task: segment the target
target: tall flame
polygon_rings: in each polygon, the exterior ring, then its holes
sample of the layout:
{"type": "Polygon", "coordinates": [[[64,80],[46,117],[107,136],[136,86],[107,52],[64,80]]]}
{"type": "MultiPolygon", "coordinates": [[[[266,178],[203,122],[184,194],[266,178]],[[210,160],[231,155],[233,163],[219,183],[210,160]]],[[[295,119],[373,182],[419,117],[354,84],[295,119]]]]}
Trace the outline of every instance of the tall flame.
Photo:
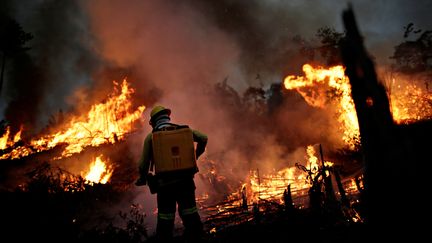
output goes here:
{"type": "Polygon", "coordinates": [[[2,137],[0,137],[0,149],[2,150],[7,148],[8,144],[10,129],[9,125],[6,129],[6,130],[2,137]]]}
{"type": "Polygon", "coordinates": [[[294,89],[300,93],[306,101],[309,104],[316,107],[325,108],[328,100],[327,89],[324,91],[319,89],[318,85],[330,88],[336,101],[337,109],[337,119],[341,126],[343,134],[342,139],[350,149],[354,149],[359,140],[359,127],[356,113],[354,103],[351,97],[351,88],[348,77],[344,73],[344,68],[341,66],[336,66],[326,69],[321,67],[315,68],[308,64],[303,65],[304,76],[297,76],[291,75],[286,77],[284,81],[284,85],[286,89],[290,90],[294,89]]]}
{"type": "Polygon", "coordinates": [[[88,113],[79,117],[75,117],[60,131],[56,133],[40,137],[40,138],[30,141],[30,146],[21,146],[15,149],[10,153],[0,156],[0,159],[13,159],[23,157],[35,152],[38,152],[50,149],[60,144],[67,144],[59,158],[71,156],[72,154],[81,152],[86,146],[97,146],[108,143],[114,143],[124,138],[125,135],[133,129],[132,124],[139,119],[145,107],[140,105],[135,111],[130,112],[132,105],[131,96],[134,91],[124,79],[121,85],[114,81],[114,91],[105,102],[93,105],[88,113]]]}
{"type": "MultiPolygon", "coordinates": [[[[334,66],[327,69],[320,67],[315,68],[308,64],[303,65],[304,76],[297,76],[291,75],[286,77],[284,81],[284,85],[286,89],[290,90],[294,89],[301,94],[307,103],[313,106],[323,108],[331,108],[325,105],[330,103],[328,101],[328,96],[336,98],[338,121],[341,125],[343,132],[342,139],[349,148],[353,149],[359,141],[359,128],[354,103],[351,97],[351,88],[348,77],[344,73],[344,66],[334,66]],[[328,87],[323,91],[322,86],[328,87]]],[[[432,118],[432,93],[427,85],[423,87],[416,84],[414,80],[405,80],[402,76],[397,79],[392,79],[389,97],[393,118],[396,123],[408,123],[432,118]]]]}
{"type": "Polygon", "coordinates": [[[106,184],[109,180],[112,175],[113,171],[102,159],[102,155],[101,155],[97,157],[96,157],[94,161],[90,164],[90,168],[88,172],[85,176],[86,182],[87,180],[90,184],[97,183],[106,184]]]}

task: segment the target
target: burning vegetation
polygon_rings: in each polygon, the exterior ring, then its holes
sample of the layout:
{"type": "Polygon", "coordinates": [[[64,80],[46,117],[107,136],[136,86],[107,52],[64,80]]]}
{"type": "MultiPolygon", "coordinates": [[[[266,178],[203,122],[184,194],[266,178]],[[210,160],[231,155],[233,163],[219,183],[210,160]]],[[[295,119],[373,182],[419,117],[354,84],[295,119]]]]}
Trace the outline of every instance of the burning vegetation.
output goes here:
{"type": "Polygon", "coordinates": [[[122,139],[133,130],[135,122],[140,118],[146,106],[138,106],[135,111],[131,111],[131,94],[135,91],[129,87],[127,81],[123,80],[121,84],[114,82],[114,92],[108,97],[106,101],[99,104],[92,105],[88,113],[79,117],[72,117],[68,123],[59,128],[59,131],[52,134],[43,135],[39,138],[32,139],[25,145],[14,146],[20,139],[21,130],[15,135],[12,141],[9,138],[9,127],[1,139],[3,145],[2,150],[12,148],[12,152],[4,153],[0,159],[16,159],[24,157],[34,153],[40,152],[51,149],[61,144],[65,144],[66,146],[58,159],[70,156],[75,153],[81,152],[85,147],[92,146],[98,146],[102,144],[112,144],[122,139]]]}
{"type": "MultiPolygon", "coordinates": [[[[377,213],[380,208],[369,205],[384,198],[379,195],[386,185],[378,182],[392,158],[396,163],[391,171],[382,177],[388,183],[393,175],[402,176],[401,168],[409,167],[402,162],[426,145],[412,146],[423,129],[429,131],[432,114],[432,95],[428,85],[431,81],[394,71],[385,82],[385,89],[376,81],[374,65],[355,66],[370,59],[358,57],[346,50],[342,57],[337,54],[346,42],[357,40],[350,30],[344,35],[325,28],[319,30],[324,48],[335,47],[322,53],[329,60],[326,65],[311,61],[302,64],[303,75],[288,75],[265,91],[264,87],[248,87],[242,96],[226,80],[208,87],[207,95],[216,101],[217,105],[227,110],[220,119],[229,118],[234,122],[222,125],[233,128],[222,131],[233,132],[234,141],[206,154],[199,162],[200,169],[197,199],[210,241],[219,242],[217,236],[223,239],[229,230],[244,227],[262,232],[260,227],[290,228],[307,234],[307,229],[340,233],[346,229],[365,231],[362,227],[387,222],[377,213]],[[299,120],[310,115],[323,132],[308,128],[309,133],[289,130],[293,127],[304,128],[302,121],[294,122],[285,114],[301,115],[299,120]],[[307,107],[297,113],[287,113],[293,105],[307,107]],[[359,80],[367,82],[367,87],[359,87],[359,80]],[[398,150],[394,155],[389,152],[394,148],[398,150]],[[285,123],[286,129],[275,122],[285,123]],[[407,135],[410,128],[415,135],[407,135]],[[378,162],[386,165],[374,167],[378,162]],[[309,139],[311,133],[319,134],[309,139]],[[407,143],[398,142],[406,139],[407,143]]],[[[44,209],[37,216],[50,213],[50,205],[59,205],[51,214],[64,211],[79,205],[65,216],[53,215],[53,222],[63,222],[57,226],[47,223],[61,234],[72,235],[75,242],[104,239],[108,241],[140,242],[148,238],[145,219],[146,215],[140,204],[131,204],[130,211],[117,215],[126,226],[118,227],[111,224],[118,219],[107,213],[109,207],[132,202],[134,175],[137,175],[136,155],[130,147],[136,146],[144,128],[142,117],[145,110],[142,100],[135,98],[135,90],[125,78],[122,82],[113,81],[113,91],[101,101],[93,104],[84,112],[77,114],[63,114],[63,121],[36,135],[22,123],[4,125],[0,138],[0,164],[2,171],[2,193],[7,194],[9,206],[15,204],[23,208],[22,198],[33,201],[44,209]],[[23,179],[15,174],[25,175],[23,179]],[[101,224],[104,220],[113,222],[101,224]]],[[[395,58],[406,61],[402,51],[407,45],[400,45],[395,58]]],[[[364,46],[351,44],[350,49],[362,53],[364,46]]],[[[383,195],[395,197],[396,189],[389,189],[383,195]]],[[[385,216],[393,219],[391,210],[386,210],[385,216]]],[[[422,43],[431,36],[427,33],[418,43],[422,43]]],[[[424,159],[421,155],[412,156],[416,160],[424,159]]],[[[346,20],[347,30],[353,23],[346,20]]],[[[149,100],[163,100],[149,96],[149,100]]],[[[10,212],[6,218],[15,218],[10,212]]],[[[403,188],[411,188],[408,182],[403,188]]],[[[38,224],[37,220],[27,224],[38,224]]],[[[303,48],[300,52],[311,50],[303,48]]]]}

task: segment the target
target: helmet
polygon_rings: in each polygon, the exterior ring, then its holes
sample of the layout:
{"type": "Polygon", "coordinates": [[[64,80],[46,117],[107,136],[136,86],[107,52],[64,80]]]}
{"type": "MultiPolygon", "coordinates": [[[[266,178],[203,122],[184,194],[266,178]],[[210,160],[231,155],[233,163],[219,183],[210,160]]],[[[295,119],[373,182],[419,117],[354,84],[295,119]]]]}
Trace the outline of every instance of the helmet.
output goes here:
{"type": "Polygon", "coordinates": [[[159,115],[163,114],[167,114],[169,116],[171,114],[171,110],[163,106],[157,105],[156,107],[155,105],[151,111],[150,116],[150,120],[152,120],[158,116],[159,115]]]}

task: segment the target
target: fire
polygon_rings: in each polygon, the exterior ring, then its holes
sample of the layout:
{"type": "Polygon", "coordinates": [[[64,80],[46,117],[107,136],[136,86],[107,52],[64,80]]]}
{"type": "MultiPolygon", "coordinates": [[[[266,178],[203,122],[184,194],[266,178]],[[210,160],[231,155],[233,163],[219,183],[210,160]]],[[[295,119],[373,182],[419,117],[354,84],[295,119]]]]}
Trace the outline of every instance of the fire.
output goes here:
{"type": "Polygon", "coordinates": [[[9,147],[11,147],[16,143],[21,140],[22,126],[21,128],[14,136],[12,140],[10,138],[10,128],[11,127],[7,126],[6,131],[0,139],[0,150],[3,150],[9,147]]]}
{"type": "MultiPolygon", "coordinates": [[[[256,202],[260,200],[274,200],[283,203],[283,195],[289,184],[291,188],[292,195],[300,196],[307,194],[307,190],[310,186],[306,174],[302,171],[295,167],[288,167],[278,171],[274,174],[268,174],[260,175],[258,171],[251,171],[249,176],[248,183],[244,184],[242,188],[246,187],[247,191],[246,195],[249,202],[256,202]]],[[[306,148],[305,162],[304,160],[305,167],[313,172],[313,174],[317,174],[320,167],[321,167],[314,147],[311,145],[306,148]]],[[[230,198],[238,198],[243,193],[234,193],[230,198]]],[[[331,167],[333,163],[325,160],[325,165],[331,167]]]]}
{"type": "Polygon", "coordinates": [[[21,140],[22,126],[20,130],[20,131],[16,133],[13,139],[13,143],[16,143],[20,141],[21,140]]]}
{"type": "Polygon", "coordinates": [[[408,123],[430,118],[428,119],[432,118],[432,92],[428,90],[428,86],[420,86],[416,84],[413,80],[405,80],[401,77],[397,79],[392,79],[390,90],[390,101],[393,118],[397,124],[408,123]]]}
{"type": "Polygon", "coordinates": [[[109,180],[113,172],[113,169],[108,166],[107,165],[102,159],[102,155],[99,156],[93,161],[90,166],[90,170],[88,172],[85,176],[85,180],[89,182],[89,184],[97,183],[106,184],[109,180]]]}
{"type": "Polygon", "coordinates": [[[354,149],[359,140],[359,127],[356,113],[354,103],[351,97],[351,88],[348,77],[345,76],[343,67],[339,65],[326,69],[321,67],[315,68],[308,64],[303,65],[304,76],[295,76],[291,75],[286,77],[284,81],[284,85],[286,89],[290,90],[294,89],[301,94],[307,103],[315,107],[324,108],[328,107],[330,105],[336,104],[337,119],[341,126],[343,134],[342,139],[350,149],[354,149]],[[329,102],[327,93],[329,87],[333,95],[335,101],[329,102]]]}
{"type": "Polygon", "coordinates": [[[349,182],[345,186],[345,188],[344,188],[347,193],[351,193],[358,192],[357,184],[356,183],[354,178],[351,178],[349,182]]]}
{"type": "Polygon", "coordinates": [[[2,137],[0,137],[0,149],[2,150],[7,148],[8,144],[10,129],[10,127],[8,127],[7,126],[6,131],[2,137]]]}
{"type": "MultiPolygon", "coordinates": [[[[359,143],[359,128],[354,103],[351,97],[351,88],[348,77],[344,73],[344,66],[334,66],[327,69],[320,67],[315,68],[308,64],[302,66],[305,76],[287,76],[284,81],[284,85],[286,89],[290,90],[294,89],[301,94],[307,103],[315,107],[331,109],[330,105],[336,104],[337,119],[341,126],[343,133],[342,139],[350,149],[354,149],[355,145],[359,143]],[[329,102],[329,96],[334,97],[336,102],[329,102]]],[[[416,84],[413,80],[406,80],[402,77],[392,79],[391,85],[389,91],[390,104],[394,121],[398,124],[404,123],[408,123],[432,118],[432,94],[426,82],[424,86],[416,84]]]]}
{"type": "Polygon", "coordinates": [[[101,103],[92,106],[87,114],[71,119],[69,123],[64,125],[62,130],[52,134],[46,135],[30,141],[29,145],[25,146],[20,146],[16,148],[11,152],[7,154],[3,154],[0,159],[14,159],[26,156],[33,153],[51,149],[60,144],[65,144],[66,146],[59,158],[67,157],[80,152],[87,146],[98,146],[102,144],[113,143],[124,138],[127,133],[132,131],[133,127],[132,124],[139,119],[146,106],[140,106],[135,110],[131,112],[132,108],[131,96],[134,92],[125,79],[120,85],[114,81],[114,90],[107,100],[101,103]]]}

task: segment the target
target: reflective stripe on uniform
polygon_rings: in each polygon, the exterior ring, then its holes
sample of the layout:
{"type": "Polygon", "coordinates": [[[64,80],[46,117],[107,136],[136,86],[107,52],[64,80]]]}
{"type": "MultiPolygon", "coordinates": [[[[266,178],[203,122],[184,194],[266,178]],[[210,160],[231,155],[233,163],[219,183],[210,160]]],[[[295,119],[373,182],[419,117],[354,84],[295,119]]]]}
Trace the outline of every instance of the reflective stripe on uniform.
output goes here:
{"type": "Polygon", "coordinates": [[[175,213],[158,213],[158,217],[159,219],[168,220],[173,220],[175,217],[175,213]]]}
{"type": "Polygon", "coordinates": [[[183,215],[188,215],[193,214],[198,212],[198,210],[196,206],[194,206],[194,207],[181,210],[180,213],[183,215]]]}

